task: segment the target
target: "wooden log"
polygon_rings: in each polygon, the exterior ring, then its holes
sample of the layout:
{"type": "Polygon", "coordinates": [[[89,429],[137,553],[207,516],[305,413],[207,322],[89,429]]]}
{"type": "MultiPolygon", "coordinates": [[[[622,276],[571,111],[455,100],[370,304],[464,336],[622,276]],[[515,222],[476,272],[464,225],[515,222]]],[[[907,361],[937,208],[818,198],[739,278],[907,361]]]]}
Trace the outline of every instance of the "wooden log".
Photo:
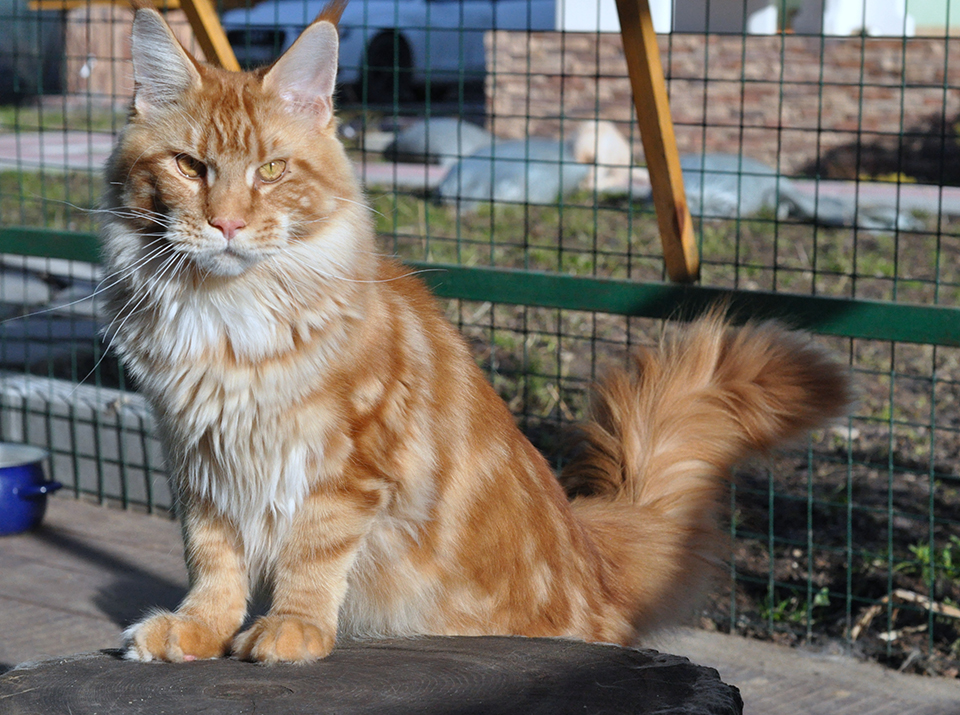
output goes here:
{"type": "Polygon", "coordinates": [[[307,666],[261,666],[230,659],[175,664],[124,662],[114,650],[22,665],[0,677],[0,712],[33,715],[53,713],[145,715],[206,713],[284,715],[335,713],[342,715],[409,713],[472,713],[487,715],[559,715],[590,712],[616,713],[674,713],[686,715],[735,715],[743,712],[739,690],[721,682],[716,670],[694,665],[685,658],[649,651],[555,639],[433,637],[342,644],[327,658],[307,666]]]}

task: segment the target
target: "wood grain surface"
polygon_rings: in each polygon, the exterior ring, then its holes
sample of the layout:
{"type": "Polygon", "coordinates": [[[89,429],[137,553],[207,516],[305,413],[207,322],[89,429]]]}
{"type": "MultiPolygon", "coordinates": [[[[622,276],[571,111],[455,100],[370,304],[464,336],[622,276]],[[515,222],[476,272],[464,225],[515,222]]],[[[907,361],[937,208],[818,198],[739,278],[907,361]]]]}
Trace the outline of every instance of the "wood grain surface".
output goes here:
{"type": "Polygon", "coordinates": [[[0,677],[0,712],[11,715],[62,713],[89,715],[96,713],[158,715],[162,713],[217,715],[327,713],[346,715],[373,713],[441,713],[555,715],[569,713],[731,715],[743,712],[738,690],[721,682],[715,670],[695,665],[686,659],[651,651],[552,639],[455,637],[361,642],[341,645],[328,658],[308,666],[264,666],[228,659],[179,664],[126,662],[114,650],[26,664],[0,677]]]}

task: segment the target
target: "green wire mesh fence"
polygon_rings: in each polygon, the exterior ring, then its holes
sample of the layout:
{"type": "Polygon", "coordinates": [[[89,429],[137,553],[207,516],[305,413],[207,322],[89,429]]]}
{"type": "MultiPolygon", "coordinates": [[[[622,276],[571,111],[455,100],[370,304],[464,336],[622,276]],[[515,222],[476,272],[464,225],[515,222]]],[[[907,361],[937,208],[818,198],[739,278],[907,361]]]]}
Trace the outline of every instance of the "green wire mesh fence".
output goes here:
{"type": "MultiPolygon", "coordinates": [[[[960,172],[960,41],[950,36],[952,3],[892,3],[883,17],[825,35],[805,2],[725,3],[654,2],[660,46],[702,261],[701,282],[687,287],[668,284],[619,35],[611,3],[578,3],[579,15],[549,0],[352,0],[342,23],[340,131],[367,189],[384,251],[402,256],[434,288],[527,434],[556,462],[562,461],[563,430],[583,413],[586,387],[608,365],[622,363],[633,348],[654,343],[667,320],[725,300],[739,316],[777,316],[818,333],[821,341],[848,360],[857,378],[860,398],[852,418],[787,454],[741,468],[730,494],[731,557],[728,576],[702,614],[703,625],[789,642],[829,642],[914,671],[957,674],[960,652],[960,172]]],[[[102,340],[95,294],[101,282],[95,238],[99,171],[130,100],[129,9],[107,3],[0,0],[0,370],[0,431],[6,440],[27,441],[51,450],[51,475],[81,495],[153,511],[172,507],[149,411],[102,340]]],[[[323,1],[265,0],[251,7],[219,7],[226,33],[242,65],[269,63],[317,12],[323,1]]],[[[188,47],[197,48],[182,12],[171,6],[167,15],[188,47]]]]}

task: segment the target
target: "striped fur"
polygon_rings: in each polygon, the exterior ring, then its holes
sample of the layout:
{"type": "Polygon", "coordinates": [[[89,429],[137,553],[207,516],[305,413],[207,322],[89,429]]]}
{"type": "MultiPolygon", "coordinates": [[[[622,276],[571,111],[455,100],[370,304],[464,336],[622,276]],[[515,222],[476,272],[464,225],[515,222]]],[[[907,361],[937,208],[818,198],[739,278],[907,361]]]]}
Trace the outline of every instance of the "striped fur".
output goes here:
{"type": "Polygon", "coordinates": [[[134,24],[133,51],[137,91],[131,115],[109,164],[102,239],[111,282],[111,338],[156,411],[182,519],[191,590],[175,613],[157,611],[125,631],[128,658],[180,661],[234,654],[258,661],[306,661],[327,655],[338,637],[429,634],[520,634],[630,643],[645,632],[679,618],[703,590],[709,565],[722,556],[715,525],[718,498],[732,465],[751,453],[769,450],[844,412],[848,394],[845,372],[801,338],[768,324],[733,331],[716,315],[696,324],[657,350],[638,356],[635,371],[610,376],[599,388],[594,421],[585,427],[577,457],[562,477],[578,496],[571,502],[542,456],[530,445],[424,287],[397,264],[376,255],[369,211],[336,132],[331,100],[336,67],[336,2],[276,64],[258,72],[233,74],[198,63],[181,48],[154,9],[139,8],[134,24]],[[265,581],[273,598],[269,613],[240,633],[251,589],[265,581]]]}

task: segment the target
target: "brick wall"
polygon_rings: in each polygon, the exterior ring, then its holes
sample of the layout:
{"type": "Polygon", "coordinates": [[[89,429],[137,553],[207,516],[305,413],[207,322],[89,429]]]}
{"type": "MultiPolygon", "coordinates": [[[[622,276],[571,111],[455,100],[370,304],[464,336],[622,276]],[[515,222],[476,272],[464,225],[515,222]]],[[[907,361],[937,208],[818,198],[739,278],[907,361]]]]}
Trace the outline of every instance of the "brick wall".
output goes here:
{"type": "MultiPolygon", "coordinates": [[[[788,174],[815,170],[819,155],[822,175],[881,174],[893,167],[923,177],[944,173],[944,150],[952,155],[957,149],[952,126],[960,109],[960,40],[937,38],[886,39],[783,36],[677,35],[659,37],[680,153],[712,152],[740,153],[776,166],[788,174]],[[945,124],[949,133],[945,140],[941,130],[945,124]]],[[[489,33],[487,93],[493,131],[506,138],[533,135],[555,136],[572,129],[575,120],[596,117],[619,122],[629,137],[632,131],[638,159],[643,154],[633,121],[632,98],[619,34],[489,33]]]]}
{"type": "MultiPolygon", "coordinates": [[[[65,46],[66,62],[65,86],[67,94],[82,94],[97,99],[122,105],[128,102],[133,90],[132,66],[130,60],[130,35],[133,17],[133,9],[117,4],[93,4],[71,10],[67,13],[65,46]]],[[[166,19],[182,43],[196,56],[203,60],[204,55],[195,42],[192,31],[182,10],[166,12],[166,19]]]]}

